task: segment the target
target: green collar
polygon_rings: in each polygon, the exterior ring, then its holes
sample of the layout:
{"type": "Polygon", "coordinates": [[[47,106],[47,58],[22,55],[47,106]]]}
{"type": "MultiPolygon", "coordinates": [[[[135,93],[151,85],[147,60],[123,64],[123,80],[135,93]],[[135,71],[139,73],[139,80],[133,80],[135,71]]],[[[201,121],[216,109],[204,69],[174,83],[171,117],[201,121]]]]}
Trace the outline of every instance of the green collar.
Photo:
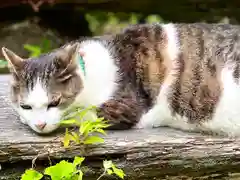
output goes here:
{"type": "Polygon", "coordinates": [[[84,75],[86,75],[85,67],[85,63],[82,56],[79,56],[78,59],[78,61],[83,71],[84,75]]]}

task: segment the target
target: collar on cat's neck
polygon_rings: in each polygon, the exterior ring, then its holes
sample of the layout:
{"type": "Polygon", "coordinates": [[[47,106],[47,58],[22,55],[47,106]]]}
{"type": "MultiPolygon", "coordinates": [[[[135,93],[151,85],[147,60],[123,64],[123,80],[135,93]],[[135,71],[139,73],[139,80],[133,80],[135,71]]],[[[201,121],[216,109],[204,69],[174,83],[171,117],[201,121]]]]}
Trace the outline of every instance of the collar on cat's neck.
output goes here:
{"type": "Polygon", "coordinates": [[[84,74],[85,77],[86,74],[85,67],[85,63],[83,59],[83,55],[82,57],[79,53],[78,57],[78,61],[82,70],[84,74]]]}

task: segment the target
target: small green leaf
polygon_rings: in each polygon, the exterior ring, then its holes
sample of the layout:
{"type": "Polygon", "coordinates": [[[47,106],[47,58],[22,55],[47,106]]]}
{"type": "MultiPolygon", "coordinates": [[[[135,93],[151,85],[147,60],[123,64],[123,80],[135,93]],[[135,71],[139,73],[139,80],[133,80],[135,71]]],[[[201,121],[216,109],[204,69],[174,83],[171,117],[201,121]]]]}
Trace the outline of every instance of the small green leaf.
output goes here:
{"type": "Polygon", "coordinates": [[[108,121],[102,118],[100,118],[96,119],[93,123],[93,124],[95,128],[95,129],[99,129],[100,127],[100,129],[105,128],[110,126],[110,124],[108,124],[108,121]]]}
{"type": "Polygon", "coordinates": [[[72,137],[73,139],[76,143],[80,143],[80,138],[77,133],[73,132],[71,132],[72,137]]]}
{"type": "Polygon", "coordinates": [[[25,43],[24,48],[30,52],[31,54],[30,55],[31,57],[35,57],[39,56],[42,52],[41,53],[41,48],[38,46],[27,44],[26,45],[25,43]]]}
{"type": "Polygon", "coordinates": [[[82,180],[83,176],[83,173],[80,169],[79,173],[78,180],[82,180]]]}
{"type": "Polygon", "coordinates": [[[26,170],[24,174],[21,176],[21,180],[39,180],[44,176],[42,174],[38,172],[33,169],[30,169],[26,170]]]}
{"type": "Polygon", "coordinates": [[[104,169],[106,170],[112,167],[113,164],[111,160],[107,161],[108,160],[104,160],[103,163],[104,169]]]}
{"type": "Polygon", "coordinates": [[[79,111],[79,114],[82,118],[88,114],[89,112],[91,114],[93,112],[90,112],[94,110],[93,109],[92,107],[87,107],[89,108],[83,108],[85,109],[79,108],[78,107],[79,111]]]}
{"type": "Polygon", "coordinates": [[[69,134],[68,133],[68,128],[66,128],[66,130],[63,142],[65,148],[68,147],[69,147],[70,139],[71,138],[69,134]]]}
{"type": "Polygon", "coordinates": [[[111,125],[107,124],[99,123],[100,124],[95,124],[95,128],[106,128],[110,126],[111,125]]]}
{"type": "Polygon", "coordinates": [[[47,39],[43,39],[41,47],[42,47],[43,53],[46,53],[51,50],[51,41],[47,39]]]}
{"type": "Polygon", "coordinates": [[[107,169],[107,173],[110,175],[114,172],[110,169],[107,169]]]}
{"type": "Polygon", "coordinates": [[[88,136],[84,142],[84,144],[89,144],[102,143],[104,142],[104,139],[97,136],[89,136],[89,138],[88,136]]]}
{"type": "Polygon", "coordinates": [[[90,121],[84,121],[81,125],[81,126],[79,130],[80,133],[83,134],[88,134],[89,130],[93,127],[92,126],[90,121]]]}
{"type": "Polygon", "coordinates": [[[76,123],[76,119],[69,119],[67,120],[63,120],[59,123],[62,124],[68,125],[72,124],[72,125],[76,123]]]}
{"type": "Polygon", "coordinates": [[[40,47],[38,46],[28,44],[24,44],[24,48],[27,50],[31,51],[32,52],[36,52],[40,50],[40,47]]]}
{"type": "Polygon", "coordinates": [[[64,160],[61,161],[55,165],[53,166],[49,166],[51,167],[46,168],[44,173],[45,175],[49,175],[52,179],[53,180],[60,180],[64,178],[67,179],[65,178],[70,178],[72,175],[76,170],[73,164],[68,162],[64,160]]]}
{"type": "Polygon", "coordinates": [[[124,179],[125,174],[124,174],[123,170],[119,169],[114,166],[112,166],[112,167],[114,174],[115,174],[122,179],[124,179]]]}
{"type": "Polygon", "coordinates": [[[106,133],[103,129],[98,129],[95,131],[104,135],[108,135],[106,133]]]}
{"type": "Polygon", "coordinates": [[[81,165],[81,163],[86,159],[83,157],[77,157],[77,155],[74,159],[74,163],[73,161],[74,166],[81,165]]]}

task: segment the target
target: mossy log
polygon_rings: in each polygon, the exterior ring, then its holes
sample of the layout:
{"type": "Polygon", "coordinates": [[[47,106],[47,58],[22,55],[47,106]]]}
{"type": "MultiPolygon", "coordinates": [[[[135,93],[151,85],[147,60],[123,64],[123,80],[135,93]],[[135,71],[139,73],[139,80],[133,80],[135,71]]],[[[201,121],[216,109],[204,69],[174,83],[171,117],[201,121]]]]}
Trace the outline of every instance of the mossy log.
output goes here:
{"type": "Polygon", "coordinates": [[[78,146],[74,146],[68,149],[62,148],[61,135],[63,131],[60,131],[48,136],[40,136],[34,133],[26,126],[19,122],[19,118],[11,107],[7,96],[9,87],[8,83],[9,75],[4,76],[0,76],[0,162],[1,166],[0,175],[0,179],[19,179],[20,174],[27,168],[32,167],[32,160],[35,160],[35,167],[40,170],[49,165],[49,158],[52,163],[64,158],[70,159],[76,156],[85,156],[86,160],[85,165],[89,168],[85,168],[86,175],[86,179],[96,180],[96,176],[102,171],[102,160],[107,159],[113,160],[117,166],[123,169],[127,175],[126,179],[133,180],[149,180],[154,179],[158,180],[167,179],[229,179],[231,180],[240,178],[240,143],[239,139],[234,139],[179,131],[168,128],[159,128],[148,130],[109,131],[103,144],[87,146],[83,151],[83,147],[78,146]]]}
{"type": "Polygon", "coordinates": [[[233,18],[237,20],[239,19],[240,15],[239,9],[240,1],[236,0],[230,0],[226,1],[222,0],[178,0],[180,1],[172,0],[130,0],[93,0],[89,1],[83,0],[10,0],[6,1],[0,1],[0,7],[9,7],[18,6],[22,5],[30,7],[34,10],[37,11],[42,8],[54,7],[51,5],[61,6],[61,8],[72,6],[84,8],[88,10],[103,10],[115,12],[136,12],[146,14],[160,14],[162,18],[168,21],[185,22],[206,21],[211,22],[215,22],[225,17],[233,18]]]}

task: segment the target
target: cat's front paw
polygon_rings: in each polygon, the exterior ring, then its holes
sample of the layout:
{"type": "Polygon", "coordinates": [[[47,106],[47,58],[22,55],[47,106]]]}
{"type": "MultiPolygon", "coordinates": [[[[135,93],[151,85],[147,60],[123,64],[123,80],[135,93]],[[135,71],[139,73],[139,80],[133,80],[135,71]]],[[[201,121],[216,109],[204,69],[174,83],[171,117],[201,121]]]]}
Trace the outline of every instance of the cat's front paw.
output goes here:
{"type": "Polygon", "coordinates": [[[136,125],[135,128],[139,129],[152,128],[153,128],[154,124],[154,119],[155,117],[150,113],[145,113],[147,114],[143,114],[139,121],[136,125]]]}
{"type": "Polygon", "coordinates": [[[139,123],[137,123],[134,127],[133,125],[133,129],[144,129],[145,128],[143,124],[139,123]]]}
{"type": "Polygon", "coordinates": [[[102,105],[99,112],[98,111],[99,116],[101,116],[110,121],[110,125],[111,123],[113,125],[108,129],[129,129],[133,127],[138,121],[138,117],[140,112],[137,102],[130,98],[121,98],[121,99],[114,100],[116,99],[112,99],[108,101],[102,105]]]}

